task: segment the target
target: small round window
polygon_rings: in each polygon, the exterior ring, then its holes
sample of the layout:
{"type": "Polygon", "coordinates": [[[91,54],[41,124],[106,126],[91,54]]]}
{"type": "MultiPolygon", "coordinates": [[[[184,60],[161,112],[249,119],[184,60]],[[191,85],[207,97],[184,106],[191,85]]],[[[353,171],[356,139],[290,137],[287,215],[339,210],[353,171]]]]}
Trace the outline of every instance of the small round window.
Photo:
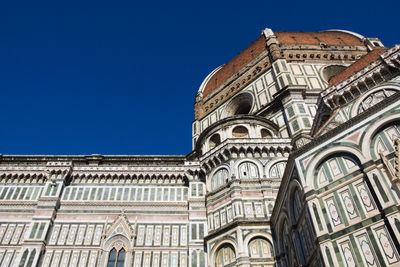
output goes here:
{"type": "Polygon", "coordinates": [[[238,95],[231,100],[227,105],[224,110],[223,117],[228,117],[237,115],[248,114],[250,113],[253,105],[253,95],[247,92],[245,92],[238,95]]]}

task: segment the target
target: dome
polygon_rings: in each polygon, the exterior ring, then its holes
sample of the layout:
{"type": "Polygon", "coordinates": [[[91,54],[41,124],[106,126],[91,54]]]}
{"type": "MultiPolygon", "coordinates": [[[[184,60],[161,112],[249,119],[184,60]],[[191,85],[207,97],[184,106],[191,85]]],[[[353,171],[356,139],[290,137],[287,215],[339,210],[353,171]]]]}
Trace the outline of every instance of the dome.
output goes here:
{"type": "Polygon", "coordinates": [[[251,61],[261,54],[262,52],[266,50],[266,39],[262,34],[257,40],[252,43],[235,57],[227,63],[217,68],[210,73],[204,80],[199,89],[198,93],[201,93],[203,97],[209,96],[212,92],[249,63],[251,61]]]}
{"type": "MultiPolygon", "coordinates": [[[[329,46],[364,46],[364,36],[349,31],[341,30],[326,30],[328,31],[314,32],[298,32],[276,31],[273,32],[281,46],[302,45],[315,45],[320,47],[323,44],[329,46]]],[[[263,52],[267,50],[266,38],[264,34],[262,35],[231,60],[227,63],[215,69],[205,78],[200,87],[198,93],[205,97],[210,95],[225,82],[239,72],[243,68],[256,58],[263,52]]]]}

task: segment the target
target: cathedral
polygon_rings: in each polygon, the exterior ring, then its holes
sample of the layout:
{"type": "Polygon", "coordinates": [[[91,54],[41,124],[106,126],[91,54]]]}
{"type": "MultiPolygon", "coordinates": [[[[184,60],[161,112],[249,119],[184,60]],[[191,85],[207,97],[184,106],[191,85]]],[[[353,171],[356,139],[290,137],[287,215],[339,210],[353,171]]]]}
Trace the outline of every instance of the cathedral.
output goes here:
{"type": "Polygon", "coordinates": [[[195,116],[192,126],[192,151],[186,156],[80,155],[0,155],[0,266],[79,267],[219,267],[228,266],[253,267],[332,266],[337,267],[368,266],[400,266],[400,87],[400,46],[385,47],[380,40],[344,30],[330,30],[318,32],[284,32],[266,28],[258,38],[231,60],[212,71],[201,84],[195,99],[195,116]]]}

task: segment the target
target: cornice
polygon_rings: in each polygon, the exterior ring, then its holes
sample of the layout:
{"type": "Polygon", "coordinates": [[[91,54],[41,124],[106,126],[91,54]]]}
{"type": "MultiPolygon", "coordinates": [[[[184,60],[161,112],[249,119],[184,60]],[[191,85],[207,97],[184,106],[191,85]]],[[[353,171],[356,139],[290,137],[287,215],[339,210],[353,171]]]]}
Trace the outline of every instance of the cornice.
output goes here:
{"type": "Polygon", "coordinates": [[[305,152],[308,151],[326,141],[330,139],[348,129],[352,126],[368,118],[372,115],[383,109],[388,106],[396,102],[400,99],[400,92],[399,92],[383,100],[365,111],[345,122],[341,124],[337,127],[320,136],[316,137],[310,142],[296,150],[294,150],[293,154],[296,158],[305,152]]]}
{"type": "Polygon", "coordinates": [[[335,97],[341,97],[345,92],[349,92],[352,86],[357,86],[357,83],[363,83],[366,79],[370,78],[375,74],[379,75],[382,69],[386,68],[389,66],[397,68],[392,61],[400,62],[400,45],[396,45],[380,55],[380,57],[366,66],[362,69],[354,73],[349,77],[344,80],[338,84],[329,87],[320,94],[324,102],[329,106],[331,106],[329,102],[334,100],[335,97]]]}
{"type": "Polygon", "coordinates": [[[202,165],[207,164],[211,161],[225,159],[232,153],[238,154],[242,151],[249,152],[253,154],[256,153],[260,154],[264,152],[274,154],[279,151],[283,154],[288,153],[292,150],[291,139],[287,138],[230,138],[225,140],[220,144],[200,157],[200,161],[202,165]]]}
{"type": "Polygon", "coordinates": [[[134,164],[147,163],[147,164],[163,162],[166,163],[170,163],[183,164],[186,157],[185,155],[118,155],[104,155],[95,154],[91,155],[2,155],[0,158],[0,164],[10,164],[14,163],[17,164],[22,162],[29,163],[44,163],[57,161],[59,162],[64,161],[68,161],[81,164],[92,160],[96,160],[102,163],[129,163],[134,164]]]}
{"type": "Polygon", "coordinates": [[[239,219],[234,219],[232,222],[227,224],[223,226],[218,229],[211,231],[208,235],[204,237],[204,242],[206,243],[214,238],[224,234],[230,231],[230,230],[240,226],[259,226],[264,227],[269,226],[270,222],[270,220],[263,218],[237,218],[239,219]]]}

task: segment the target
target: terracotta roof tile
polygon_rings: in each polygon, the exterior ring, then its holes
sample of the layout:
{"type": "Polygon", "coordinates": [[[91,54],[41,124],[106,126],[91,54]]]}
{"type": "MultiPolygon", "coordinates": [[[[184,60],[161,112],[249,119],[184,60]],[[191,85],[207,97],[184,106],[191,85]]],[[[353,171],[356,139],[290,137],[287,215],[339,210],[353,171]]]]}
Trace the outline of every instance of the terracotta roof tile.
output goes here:
{"type": "Polygon", "coordinates": [[[330,79],[329,83],[329,87],[337,84],[343,81],[349,77],[353,74],[359,71],[377,59],[380,55],[381,54],[387,50],[389,48],[383,47],[381,48],[377,48],[365,55],[338,74],[330,79]]]}
{"type": "MultiPolygon", "coordinates": [[[[337,31],[313,32],[285,32],[274,32],[281,44],[292,45],[300,44],[311,45],[319,45],[321,41],[328,45],[349,46],[364,46],[363,42],[357,37],[349,33],[337,31]]],[[[234,75],[241,69],[258,56],[264,51],[266,50],[266,41],[264,35],[263,34],[235,57],[223,66],[215,73],[209,79],[203,91],[203,96],[207,96],[226,81],[234,75]]]]}
{"type": "Polygon", "coordinates": [[[281,32],[274,32],[278,39],[281,44],[286,44],[297,45],[295,44],[319,45],[321,41],[327,45],[350,46],[364,46],[363,42],[357,37],[351,34],[343,32],[337,31],[312,32],[289,32],[283,31],[281,32]]]}
{"type": "Polygon", "coordinates": [[[235,57],[227,63],[212,76],[208,82],[203,92],[203,97],[209,94],[215,89],[241,69],[263,52],[266,48],[265,37],[262,35],[256,40],[252,43],[235,57]]]}

